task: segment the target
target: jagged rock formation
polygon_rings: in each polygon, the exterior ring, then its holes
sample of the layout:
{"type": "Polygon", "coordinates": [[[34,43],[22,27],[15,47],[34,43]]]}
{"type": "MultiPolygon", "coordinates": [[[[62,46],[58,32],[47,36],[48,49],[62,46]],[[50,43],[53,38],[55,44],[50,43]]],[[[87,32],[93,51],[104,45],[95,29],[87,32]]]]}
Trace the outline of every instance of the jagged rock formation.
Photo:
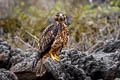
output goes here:
{"type": "Polygon", "coordinates": [[[56,77],[56,79],[65,80],[86,80],[86,78],[89,78],[89,80],[96,80],[100,79],[107,80],[114,80],[116,78],[120,78],[120,63],[119,58],[120,60],[120,56],[119,52],[111,53],[107,54],[109,53],[99,52],[90,54],[86,53],[82,53],[74,49],[70,50],[66,50],[61,53],[59,57],[60,57],[61,61],[61,63],[56,63],[49,59],[50,60],[46,60],[46,66],[50,66],[48,67],[47,67],[49,71],[53,74],[54,77],[56,77]]]}
{"type": "Polygon", "coordinates": [[[0,69],[0,80],[18,80],[17,76],[12,72],[9,71],[5,69],[0,69]]]}
{"type": "MultiPolygon", "coordinates": [[[[99,80],[97,79],[104,80],[120,80],[120,50],[119,52],[120,46],[120,41],[118,40],[112,40],[105,43],[101,46],[89,49],[93,51],[82,52],[75,49],[70,49],[62,50],[62,51],[59,56],[60,60],[60,62],[57,62],[48,57],[45,61],[46,71],[46,73],[41,77],[36,77],[36,69],[39,68],[39,60],[36,52],[31,52],[29,51],[25,52],[20,49],[16,48],[11,48],[11,46],[7,44],[7,42],[0,40],[0,80],[17,80],[17,78],[20,80],[99,80]]],[[[96,46],[98,46],[97,44],[96,46]]]]}

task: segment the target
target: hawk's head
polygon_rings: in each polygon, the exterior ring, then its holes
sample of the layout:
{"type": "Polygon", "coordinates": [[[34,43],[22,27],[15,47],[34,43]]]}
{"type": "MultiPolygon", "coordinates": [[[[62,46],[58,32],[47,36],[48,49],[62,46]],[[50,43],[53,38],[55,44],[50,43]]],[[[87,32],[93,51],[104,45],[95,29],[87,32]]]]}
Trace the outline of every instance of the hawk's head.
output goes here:
{"type": "Polygon", "coordinates": [[[71,23],[71,22],[68,16],[66,16],[63,12],[59,12],[57,13],[56,14],[54,20],[59,23],[62,22],[63,22],[67,25],[70,25],[71,23]]]}
{"type": "Polygon", "coordinates": [[[57,12],[59,13],[56,13],[55,17],[55,21],[60,22],[64,22],[66,19],[66,15],[63,13],[61,12],[57,12]]]}

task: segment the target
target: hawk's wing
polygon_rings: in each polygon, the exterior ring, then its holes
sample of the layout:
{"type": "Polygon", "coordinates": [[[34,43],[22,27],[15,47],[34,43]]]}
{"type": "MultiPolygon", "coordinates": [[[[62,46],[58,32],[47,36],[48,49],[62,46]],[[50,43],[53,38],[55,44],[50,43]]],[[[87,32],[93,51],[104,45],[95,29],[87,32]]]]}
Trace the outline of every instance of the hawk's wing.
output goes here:
{"type": "Polygon", "coordinates": [[[52,45],[57,35],[58,30],[56,25],[55,24],[51,24],[53,25],[48,26],[44,31],[42,35],[41,36],[40,41],[39,45],[40,43],[40,57],[42,57],[51,49],[51,45],[52,45]]]}

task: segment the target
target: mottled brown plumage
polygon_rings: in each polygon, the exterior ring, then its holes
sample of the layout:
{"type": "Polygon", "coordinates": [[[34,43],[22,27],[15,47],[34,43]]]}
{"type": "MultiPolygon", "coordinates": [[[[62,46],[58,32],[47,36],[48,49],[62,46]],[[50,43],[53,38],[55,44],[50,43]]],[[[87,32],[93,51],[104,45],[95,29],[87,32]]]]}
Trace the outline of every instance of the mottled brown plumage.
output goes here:
{"type": "MultiPolygon", "coordinates": [[[[44,30],[42,35],[41,36],[40,40],[39,44],[40,42],[39,56],[42,60],[41,67],[42,69],[43,67],[44,61],[47,57],[50,57],[54,60],[59,61],[59,57],[56,55],[59,54],[63,47],[67,44],[68,40],[68,31],[66,23],[65,24],[66,17],[63,13],[59,12],[61,13],[57,13],[55,17],[55,22],[49,26],[44,30]]],[[[37,72],[41,75],[44,71],[45,70],[41,69],[40,71],[41,72],[37,72]]]]}

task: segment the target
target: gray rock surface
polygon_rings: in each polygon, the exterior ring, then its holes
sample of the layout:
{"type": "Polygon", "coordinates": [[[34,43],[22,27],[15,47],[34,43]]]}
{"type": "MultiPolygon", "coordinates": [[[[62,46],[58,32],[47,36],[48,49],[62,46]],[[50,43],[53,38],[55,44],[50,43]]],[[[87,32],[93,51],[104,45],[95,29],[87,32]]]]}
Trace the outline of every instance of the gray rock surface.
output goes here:
{"type": "Polygon", "coordinates": [[[9,68],[11,65],[10,60],[9,62],[10,56],[10,54],[11,46],[7,44],[7,42],[0,40],[0,68],[4,68],[9,69],[9,68]]]}
{"type": "Polygon", "coordinates": [[[0,74],[1,75],[6,77],[0,77],[1,78],[0,80],[16,80],[15,76],[16,75],[17,76],[19,80],[119,80],[120,76],[120,49],[119,51],[120,46],[120,42],[119,40],[109,41],[100,47],[97,47],[90,50],[92,50],[90,54],[89,52],[90,51],[85,52],[82,52],[78,50],[74,49],[68,49],[62,50],[62,52],[58,55],[60,59],[60,62],[57,62],[48,57],[45,61],[46,73],[41,77],[37,77],[36,75],[36,71],[38,67],[39,69],[39,60],[36,52],[31,52],[29,51],[25,52],[18,48],[11,48],[11,46],[6,42],[2,40],[0,40],[0,74]],[[10,76],[14,76],[13,77],[9,77],[10,74],[10,76]],[[100,48],[98,51],[97,48],[100,48]],[[8,71],[9,69],[10,71],[8,71]],[[11,70],[12,72],[10,72],[11,70]],[[12,73],[13,71],[14,73],[12,73]],[[15,75],[13,74],[15,73],[15,75]],[[7,74],[8,76],[6,76],[7,74]],[[9,75],[8,74],[9,72],[9,75]]]}
{"type": "Polygon", "coordinates": [[[18,80],[17,76],[12,72],[9,71],[5,69],[0,69],[0,80],[18,80]]]}
{"type": "Polygon", "coordinates": [[[89,79],[96,80],[100,79],[107,80],[114,80],[116,78],[120,78],[120,54],[119,50],[120,46],[118,45],[120,45],[119,41],[113,41],[111,44],[111,41],[109,42],[104,46],[102,47],[104,48],[99,51],[98,52],[89,54],[90,53],[81,53],[80,51],[73,49],[66,50],[62,51],[60,55],[59,54],[60,59],[60,63],[57,63],[51,59],[50,58],[46,59],[46,60],[45,64],[47,69],[51,72],[56,79],[65,80],[84,80],[88,79],[89,76],[89,79]],[[108,50],[109,52],[109,53],[107,52],[108,50]],[[47,67],[48,66],[50,67],[47,67]]]}

